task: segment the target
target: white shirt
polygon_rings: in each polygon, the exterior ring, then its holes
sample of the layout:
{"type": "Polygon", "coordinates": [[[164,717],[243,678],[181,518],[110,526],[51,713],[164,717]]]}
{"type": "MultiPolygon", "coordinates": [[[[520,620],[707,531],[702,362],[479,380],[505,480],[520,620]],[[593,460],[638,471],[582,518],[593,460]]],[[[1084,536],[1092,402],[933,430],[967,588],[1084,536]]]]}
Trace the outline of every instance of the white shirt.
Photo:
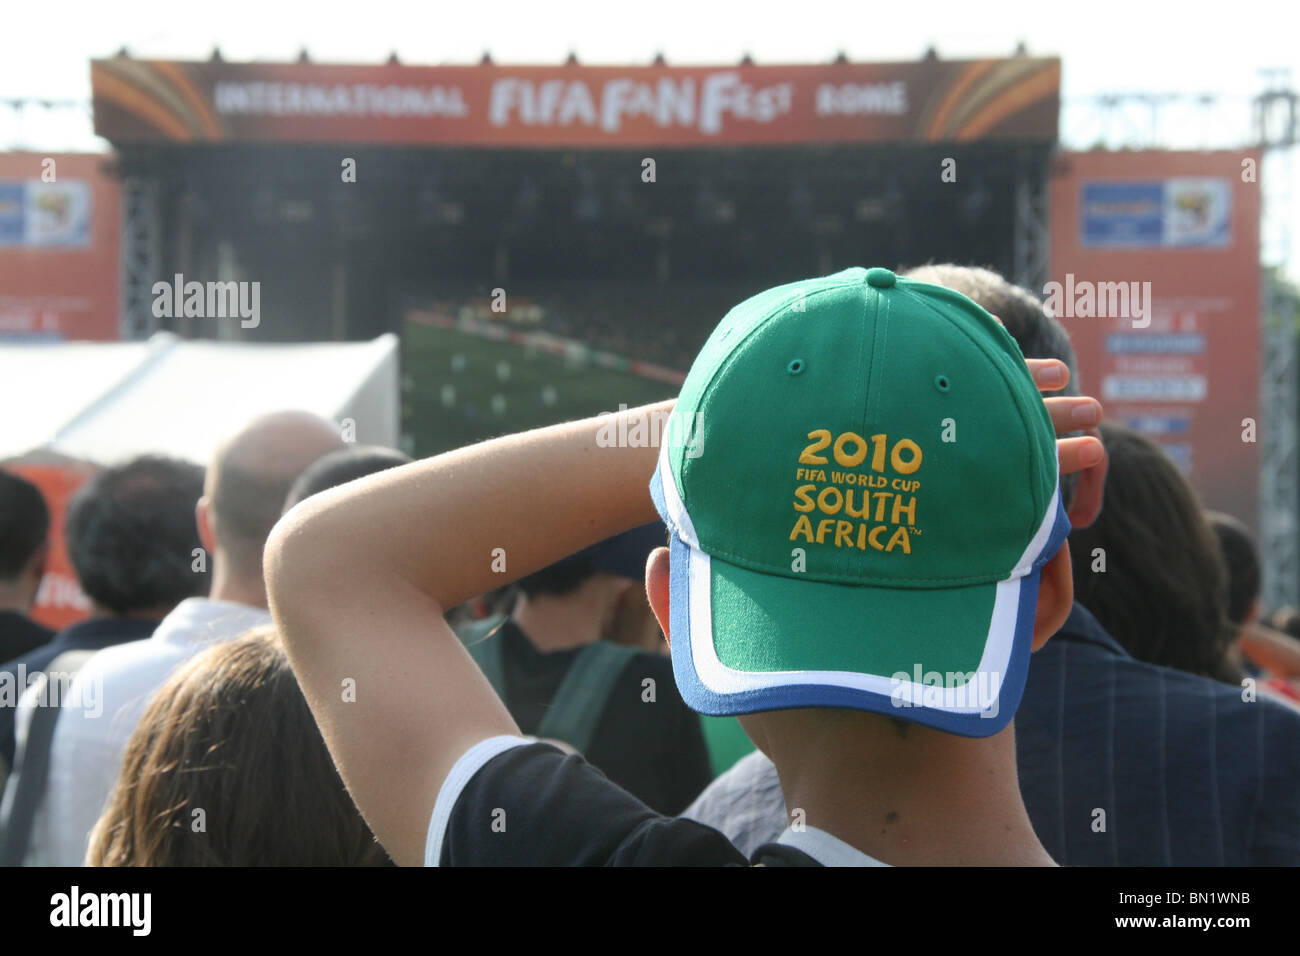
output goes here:
{"type": "Polygon", "coordinates": [[[801,829],[787,828],[776,842],[801,851],[827,867],[886,867],[890,865],[861,852],[849,844],[820,829],[805,825],[801,829]]]}
{"type": "MultiPolygon", "coordinates": [[[[37,810],[25,865],[82,866],[88,846],[89,836],[117,782],[122,758],[132,732],[157,690],[177,667],[208,647],[237,637],[251,627],[271,623],[269,611],[235,603],[192,597],[175,606],[149,638],[111,647],[95,654],[77,674],[56,725],[51,748],[48,784],[44,800],[37,810]]],[[[25,745],[34,701],[33,690],[21,698],[15,718],[15,736],[19,746],[25,745]]]]}
{"type": "Polygon", "coordinates": [[[744,854],[750,857],[763,844],[775,842],[791,846],[807,854],[826,866],[890,866],[871,857],[824,831],[804,824],[800,829],[785,825],[787,819],[785,801],[775,767],[761,751],[753,751],[716,779],[681,815],[718,830],[744,854]]]}
{"type": "Polygon", "coordinates": [[[681,815],[718,830],[744,854],[750,857],[760,845],[778,840],[789,823],[784,797],[775,767],[767,756],[757,750],[747,755],[714,780],[681,815]]]}

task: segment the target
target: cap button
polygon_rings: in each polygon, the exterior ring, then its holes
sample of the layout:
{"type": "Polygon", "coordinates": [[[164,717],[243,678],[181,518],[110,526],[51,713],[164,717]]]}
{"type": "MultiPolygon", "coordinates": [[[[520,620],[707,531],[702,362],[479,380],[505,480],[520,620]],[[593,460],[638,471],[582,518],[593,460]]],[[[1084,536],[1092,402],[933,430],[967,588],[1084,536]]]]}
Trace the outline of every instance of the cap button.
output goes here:
{"type": "Polygon", "coordinates": [[[884,289],[893,287],[896,282],[896,275],[889,269],[879,267],[875,267],[868,270],[866,274],[866,280],[868,284],[876,288],[884,289]]]}

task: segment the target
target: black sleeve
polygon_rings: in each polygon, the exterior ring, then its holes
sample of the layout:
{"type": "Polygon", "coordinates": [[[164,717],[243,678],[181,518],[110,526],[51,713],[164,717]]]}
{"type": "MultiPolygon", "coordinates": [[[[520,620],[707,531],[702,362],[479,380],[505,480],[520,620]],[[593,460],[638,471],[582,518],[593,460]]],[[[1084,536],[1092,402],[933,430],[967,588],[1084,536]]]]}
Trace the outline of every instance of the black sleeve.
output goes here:
{"type": "Polygon", "coordinates": [[[639,654],[629,661],[612,688],[607,706],[585,756],[610,779],[659,813],[674,817],[683,811],[712,780],[711,764],[698,716],[686,706],[677,689],[670,659],[659,655],[639,654]],[[648,692],[647,678],[653,682],[653,700],[648,692]]]}
{"type": "Polygon", "coordinates": [[[744,856],[717,831],[692,821],[662,817],[615,784],[580,757],[567,755],[547,743],[515,747],[495,756],[472,776],[453,805],[443,837],[439,865],[504,866],[608,865],[701,866],[748,865],[744,856]]]}
{"type": "Polygon", "coordinates": [[[16,744],[15,731],[16,733],[15,719],[17,700],[21,698],[22,692],[26,688],[16,688],[12,704],[0,700],[0,758],[3,758],[4,764],[12,769],[15,758],[16,744]]]}
{"type": "Polygon", "coordinates": [[[662,771],[665,788],[663,812],[673,815],[682,813],[713,780],[712,763],[707,747],[699,716],[684,703],[676,686],[669,661],[664,658],[665,676],[659,686],[668,688],[664,703],[672,708],[674,733],[665,741],[661,751],[662,771]]]}

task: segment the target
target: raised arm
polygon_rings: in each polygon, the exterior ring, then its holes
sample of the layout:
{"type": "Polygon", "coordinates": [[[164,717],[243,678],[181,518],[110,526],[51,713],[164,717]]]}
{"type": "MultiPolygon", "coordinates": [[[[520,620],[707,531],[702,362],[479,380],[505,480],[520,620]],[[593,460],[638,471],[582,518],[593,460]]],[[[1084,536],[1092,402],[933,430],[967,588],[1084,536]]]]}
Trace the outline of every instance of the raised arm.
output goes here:
{"type": "MultiPolygon", "coordinates": [[[[618,425],[667,414],[673,403],[664,403],[506,437],[386,471],[308,499],[279,522],[267,545],[265,566],[271,607],[302,688],[349,790],[379,840],[399,864],[419,864],[435,799],[450,769],[466,750],[488,737],[518,732],[513,720],[442,617],[447,608],[539,569],[597,541],[655,519],[648,486],[659,449],[611,446],[600,437],[627,433],[618,425]]],[[[1088,467],[1101,459],[1101,442],[1087,437],[1058,440],[1062,474],[1088,467]]],[[[1073,410],[1097,405],[1091,398],[1048,398],[1047,403],[1058,434],[1082,427],[1073,410]]],[[[1036,378],[1047,367],[1065,369],[1060,361],[1029,361],[1036,378]]],[[[1041,387],[1062,388],[1065,376],[1041,387]]]]}
{"type": "Polygon", "coordinates": [[[600,434],[618,434],[617,418],[668,413],[671,401],[607,416],[505,437],[372,476],[306,500],[282,520],[268,541],[265,564],[271,609],[306,697],[351,794],[382,844],[399,864],[420,863],[430,814],[444,778],[465,750],[487,737],[518,732],[513,720],[442,617],[448,608],[656,516],[647,487],[658,454],[655,448],[601,447],[600,434]]]}

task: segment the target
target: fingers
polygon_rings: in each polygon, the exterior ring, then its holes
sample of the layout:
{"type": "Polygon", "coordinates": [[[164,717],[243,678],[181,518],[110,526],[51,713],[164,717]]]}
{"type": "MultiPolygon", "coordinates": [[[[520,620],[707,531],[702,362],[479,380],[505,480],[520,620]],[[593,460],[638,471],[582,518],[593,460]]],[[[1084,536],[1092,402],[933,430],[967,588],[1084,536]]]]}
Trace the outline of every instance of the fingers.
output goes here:
{"type": "Polygon", "coordinates": [[[1043,399],[1052,421],[1057,436],[1069,433],[1098,427],[1102,419],[1102,407],[1096,399],[1085,396],[1080,397],[1048,397],[1043,399]]]}
{"type": "Polygon", "coordinates": [[[1068,367],[1058,359],[1026,359],[1026,364],[1034,380],[1040,391],[1052,391],[1062,389],[1068,384],[1070,376],[1068,367]]]}
{"type": "Polygon", "coordinates": [[[1059,467],[1059,473],[1063,475],[1085,470],[1101,463],[1105,454],[1103,445],[1098,438],[1091,436],[1070,438],[1061,438],[1057,440],[1059,467]]]}
{"type": "MultiPolygon", "coordinates": [[[[1059,466],[1062,475],[1078,472],[1098,465],[1105,459],[1105,450],[1095,430],[1102,420],[1102,407],[1096,399],[1087,396],[1043,398],[1057,435],[1091,429],[1089,434],[1082,437],[1058,438],[1057,443],[1059,466]]],[[[1054,391],[1064,388],[1070,381],[1069,368],[1057,359],[1026,359],[1026,365],[1040,391],[1054,391]]]]}

